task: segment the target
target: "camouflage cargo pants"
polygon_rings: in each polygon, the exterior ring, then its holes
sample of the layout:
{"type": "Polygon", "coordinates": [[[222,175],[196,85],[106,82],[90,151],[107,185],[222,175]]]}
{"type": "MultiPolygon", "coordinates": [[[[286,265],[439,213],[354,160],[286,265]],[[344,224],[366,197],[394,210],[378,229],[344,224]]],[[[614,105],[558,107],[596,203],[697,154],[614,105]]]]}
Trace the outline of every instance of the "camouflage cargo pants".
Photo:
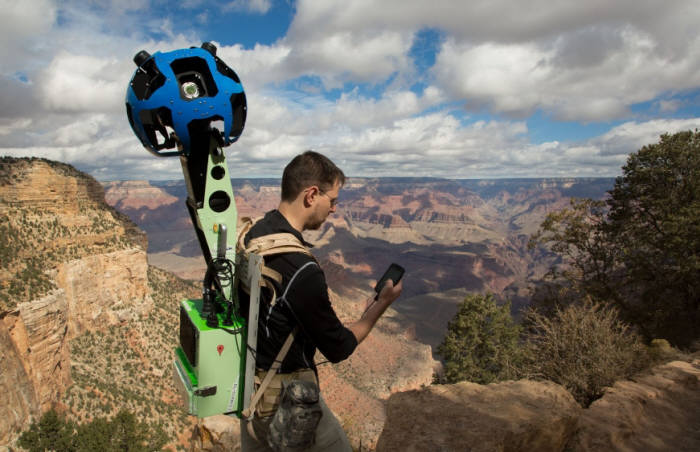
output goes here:
{"type": "MultiPolygon", "coordinates": [[[[351,452],[352,450],[346,435],[340,424],[326,404],[321,396],[319,402],[323,414],[316,431],[315,444],[307,451],[317,452],[324,451],[333,452],[337,451],[342,452],[351,452]]],[[[269,423],[272,418],[271,416],[260,418],[256,416],[252,422],[254,431],[259,441],[256,441],[248,432],[247,420],[241,419],[240,423],[241,429],[241,448],[242,452],[269,452],[273,450],[267,445],[267,434],[269,431],[269,423]]]]}

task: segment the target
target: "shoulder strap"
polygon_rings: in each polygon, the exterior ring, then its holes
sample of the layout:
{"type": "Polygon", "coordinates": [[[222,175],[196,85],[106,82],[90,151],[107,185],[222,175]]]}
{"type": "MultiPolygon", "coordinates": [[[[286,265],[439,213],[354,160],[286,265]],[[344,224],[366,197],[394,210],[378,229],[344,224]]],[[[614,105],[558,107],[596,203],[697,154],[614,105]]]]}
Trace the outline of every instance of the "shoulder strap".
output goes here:
{"type": "Polygon", "coordinates": [[[253,220],[248,217],[242,219],[243,225],[240,230],[237,242],[237,252],[251,253],[255,253],[262,256],[272,255],[290,252],[299,252],[307,255],[313,257],[311,253],[295,235],[285,232],[265,235],[251,240],[246,246],[245,241],[245,237],[255,223],[256,223],[262,218],[257,218],[253,220]]]}
{"type": "MultiPolygon", "coordinates": [[[[280,233],[270,234],[253,239],[252,238],[246,246],[245,241],[245,237],[255,223],[257,223],[262,217],[252,219],[248,216],[241,219],[243,224],[239,231],[237,243],[237,253],[245,255],[252,253],[265,257],[278,254],[295,252],[304,254],[310,257],[316,262],[316,259],[297,237],[290,233],[280,233]]],[[[275,270],[265,265],[262,266],[261,273],[268,278],[261,278],[261,285],[268,288],[273,294],[271,303],[274,305],[276,301],[276,293],[274,285],[270,281],[270,279],[274,281],[280,286],[282,285],[282,276],[275,270]]]]}
{"type": "Polygon", "coordinates": [[[277,233],[258,237],[249,241],[248,246],[244,248],[246,252],[252,252],[262,256],[278,254],[289,252],[299,252],[311,256],[311,254],[305,246],[301,243],[297,237],[290,233],[277,233]]]}

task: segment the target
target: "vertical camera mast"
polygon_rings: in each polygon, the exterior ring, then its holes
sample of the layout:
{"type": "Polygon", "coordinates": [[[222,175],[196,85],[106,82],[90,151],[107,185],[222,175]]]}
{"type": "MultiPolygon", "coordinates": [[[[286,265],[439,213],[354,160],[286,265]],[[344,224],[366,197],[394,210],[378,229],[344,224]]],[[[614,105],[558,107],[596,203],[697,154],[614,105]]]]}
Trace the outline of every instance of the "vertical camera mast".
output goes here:
{"type": "Polygon", "coordinates": [[[176,350],[173,366],[175,380],[190,413],[201,417],[222,413],[232,413],[240,416],[252,389],[252,363],[246,364],[246,350],[255,347],[257,320],[252,317],[258,313],[252,296],[248,319],[243,319],[234,287],[236,252],[237,211],[223,148],[237,141],[244,128],[247,110],[245,93],[237,74],[216,56],[217,48],[206,41],[199,47],[152,54],[142,50],[133,57],[137,68],[126,90],[126,113],[133,131],[147,150],[158,157],[179,157],[188,193],[186,204],[207,266],[203,279],[202,298],[183,300],[180,307],[180,344],[176,350]]]}

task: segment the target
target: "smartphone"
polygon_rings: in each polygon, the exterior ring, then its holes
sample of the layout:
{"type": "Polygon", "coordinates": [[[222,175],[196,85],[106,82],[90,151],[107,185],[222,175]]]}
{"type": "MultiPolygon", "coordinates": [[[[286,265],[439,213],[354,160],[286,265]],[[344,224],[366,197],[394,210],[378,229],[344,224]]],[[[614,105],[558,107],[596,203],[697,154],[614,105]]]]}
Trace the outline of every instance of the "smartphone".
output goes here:
{"type": "Polygon", "coordinates": [[[374,289],[378,294],[380,293],[385,284],[388,279],[392,279],[394,287],[400,281],[405,271],[403,267],[393,262],[388,268],[383,275],[378,281],[374,289]]]}

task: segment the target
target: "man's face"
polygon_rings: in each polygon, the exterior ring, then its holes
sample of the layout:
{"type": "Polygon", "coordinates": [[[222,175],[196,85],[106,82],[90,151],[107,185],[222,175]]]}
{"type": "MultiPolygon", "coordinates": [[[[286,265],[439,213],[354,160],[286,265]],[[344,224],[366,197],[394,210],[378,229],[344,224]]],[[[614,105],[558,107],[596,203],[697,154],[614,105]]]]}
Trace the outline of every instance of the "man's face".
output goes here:
{"type": "Polygon", "coordinates": [[[330,214],[336,212],[337,202],[340,188],[340,184],[337,180],[332,189],[325,191],[319,189],[313,208],[313,212],[304,228],[310,230],[318,230],[330,214]]]}

